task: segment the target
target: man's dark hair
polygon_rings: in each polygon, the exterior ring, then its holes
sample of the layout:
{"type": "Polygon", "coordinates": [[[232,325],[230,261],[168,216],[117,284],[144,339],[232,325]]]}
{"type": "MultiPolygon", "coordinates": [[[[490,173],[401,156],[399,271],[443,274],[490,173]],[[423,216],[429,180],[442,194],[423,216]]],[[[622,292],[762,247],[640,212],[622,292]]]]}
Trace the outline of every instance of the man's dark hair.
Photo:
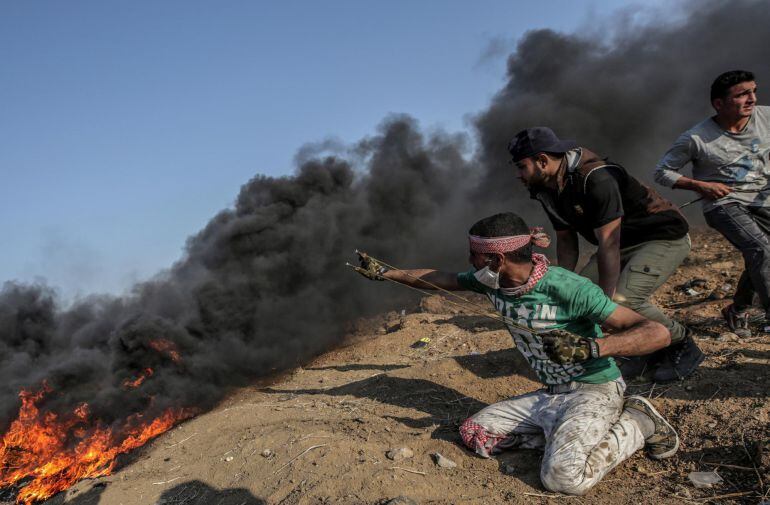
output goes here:
{"type": "Polygon", "coordinates": [[[729,89],[733,86],[741,83],[755,80],[755,76],[752,72],[743,70],[733,70],[720,74],[714,81],[711,86],[710,95],[712,103],[716,99],[725,97],[729,89]]]}
{"type": "MultiPolygon", "coordinates": [[[[492,215],[476,222],[469,230],[468,234],[487,238],[529,234],[530,230],[525,221],[515,213],[509,212],[492,215]]],[[[530,262],[532,254],[532,246],[531,243],[515,251],[505,253],[505,257],[510,260],[516,262],[530,262]]]]}

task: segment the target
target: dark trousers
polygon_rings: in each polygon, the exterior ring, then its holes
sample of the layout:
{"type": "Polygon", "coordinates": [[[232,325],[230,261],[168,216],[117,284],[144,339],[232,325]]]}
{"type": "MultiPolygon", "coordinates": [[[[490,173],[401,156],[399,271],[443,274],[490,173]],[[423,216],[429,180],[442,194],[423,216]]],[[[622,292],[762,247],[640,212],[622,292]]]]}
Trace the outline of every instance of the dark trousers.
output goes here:
{"type": "Polygon", "coordinates": [[[770,316],[770,208],[745,206],[737,203],[732,203],[721,206],[709,211],[704,214],[707,224],[718,231],[742,253],[745,266],[738,283],[734,297],[735,308],[739,311],[743,311],[752,305],[753,294],[757,294],[767,316],[770,316]]]}

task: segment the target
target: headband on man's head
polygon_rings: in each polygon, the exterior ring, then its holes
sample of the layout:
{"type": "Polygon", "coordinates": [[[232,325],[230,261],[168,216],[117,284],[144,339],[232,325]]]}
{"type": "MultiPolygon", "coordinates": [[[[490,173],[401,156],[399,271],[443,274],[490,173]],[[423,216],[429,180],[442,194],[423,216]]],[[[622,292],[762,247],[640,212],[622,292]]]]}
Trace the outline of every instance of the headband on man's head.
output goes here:
{"type": "Polygon", "coordinates": [[[547,248],[550,244],[550,237],[540,228],[531,228],[530,234],[500,237],[481,237],[473,235],[469,235],[470,249],[472,252],[485,254],[498,253],[503,254],[508,252],[512,252],[530,243],[541,248],[547,248]]]}

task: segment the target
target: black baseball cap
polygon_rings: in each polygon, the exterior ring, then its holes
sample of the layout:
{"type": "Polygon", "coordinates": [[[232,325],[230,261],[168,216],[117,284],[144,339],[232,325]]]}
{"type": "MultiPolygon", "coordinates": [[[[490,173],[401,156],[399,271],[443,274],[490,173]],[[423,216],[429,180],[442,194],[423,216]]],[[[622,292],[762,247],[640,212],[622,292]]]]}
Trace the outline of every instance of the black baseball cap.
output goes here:
{"type": "Polygon", "coordinates": [[[512,162],[517,162],[525,158],[530,157],[542,152],[549,153],[564,153],[579,146],[572,140],[560,140],[550,128],[546,127],[532,127],[521,131],[512,139],[508,146],[508,150],[513,157],[512,162]]]}

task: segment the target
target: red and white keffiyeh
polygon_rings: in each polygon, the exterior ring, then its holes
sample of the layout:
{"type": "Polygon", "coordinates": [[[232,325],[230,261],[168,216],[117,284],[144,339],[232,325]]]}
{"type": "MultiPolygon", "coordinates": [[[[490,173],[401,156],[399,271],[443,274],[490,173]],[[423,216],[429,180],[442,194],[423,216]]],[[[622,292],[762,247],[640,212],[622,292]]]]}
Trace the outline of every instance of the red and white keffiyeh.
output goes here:
{"type": "Polygon", "coordinates": [[[550,244],[550,239],[548,235],[544,233],[542,228],[532,228],[529,234],[500,237],[481,237],[473,235],[469,235],[470,251],[483,254],[512,252],[530,243],[541,248],[547,248],[550,244]]]}
{"type": "Polygon", "coordinates": [[[482,426],[474,422],[471,418],[467,418],[462,424],[459,429],[462,440],[467,447],[483,457],[489,457],[495,447],[509,437],[503,435],[497,435],[490,433],[482,426]]]}
{"type": "Polygon", "coordinates": [[[517,297],[525,294],[531,291],[543,276],[547,273],[549,262],[545,255],[534,253],[532,255],[533,268],[527,281],[525,284],[512,288],[499,288],[505,295],[517,297]]]}

